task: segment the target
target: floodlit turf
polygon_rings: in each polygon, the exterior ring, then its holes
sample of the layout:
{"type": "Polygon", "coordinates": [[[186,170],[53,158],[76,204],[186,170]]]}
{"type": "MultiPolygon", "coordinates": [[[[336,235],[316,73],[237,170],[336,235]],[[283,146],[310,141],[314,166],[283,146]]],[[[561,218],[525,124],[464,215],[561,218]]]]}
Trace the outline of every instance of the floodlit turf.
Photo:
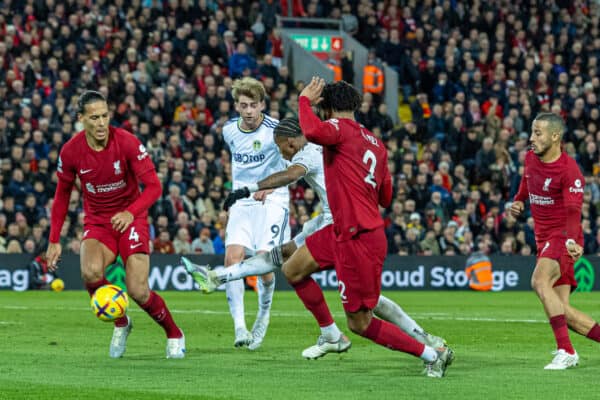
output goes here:
{"type": "MultiPolygon", "coordinates": [[[[233,348],[233,331],[224,292],[206,296],[199,293],[167,292],[163,294],[186,335],[188,354],[185,360],[165,360],[165,340],[162,330],[134,305],[130,314],[135,323],[124,358],[116,360],[108,358],[108,348],[113,326],[95,319],[88,307],[88,298],[85,292],[41,293],[0,292],[0,399],[379,399],[576,399],[597,398],[600,369],[600,345],[581,337],[571,336],[581,358],[579,367],[565,371],[544,371],[543,366],[550,361],[554,345],[551,330],[533,293],[525,292],[486,293],[462,292],[387,292],[388,297],[398,301],[425,329],[445,337],[456,353],[456,360],[443,379],[429,379],[420,375],[422,367],[418,359],[382,348],[349,333],[353,348],[344,355],[329,355],[314,362],[301,359],[301,350],[317,341],[318,328],[293,292],[276,292],[271,325],[263,347],[254,352],[233,348]]],[[[600,319],[600,293],[573,295],[572,304],[600,319]]],[[[327,292],[327,297],[340,327],[347,331],[336,292],[327,292]]],[[[256,294],[246,292],[248,326],[252,325],[256,308],[256,294]]]]}

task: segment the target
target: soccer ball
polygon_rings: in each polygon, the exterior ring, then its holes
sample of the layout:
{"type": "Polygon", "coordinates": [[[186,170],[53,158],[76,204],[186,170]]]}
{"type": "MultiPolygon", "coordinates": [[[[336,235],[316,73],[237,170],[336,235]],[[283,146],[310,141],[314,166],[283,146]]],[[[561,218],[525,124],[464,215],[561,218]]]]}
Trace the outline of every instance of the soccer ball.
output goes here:
{"type": "Polygon", "coordinates": [[[62,291],[63,290],[65,285],[63,280],[59,278],[56,278],[51,282],[50,286],[53,291],[58,292],[62,291]]]}
{"type": "Polygon", "coordinates": [[[91,299],[91,304],[92,310],[96,317],[103,321],[110,322],[122,317],[126,314],[129,303],[128,297],[124,290],[117,286],[113,285],[104,285],[97,289],[91,299]]]}

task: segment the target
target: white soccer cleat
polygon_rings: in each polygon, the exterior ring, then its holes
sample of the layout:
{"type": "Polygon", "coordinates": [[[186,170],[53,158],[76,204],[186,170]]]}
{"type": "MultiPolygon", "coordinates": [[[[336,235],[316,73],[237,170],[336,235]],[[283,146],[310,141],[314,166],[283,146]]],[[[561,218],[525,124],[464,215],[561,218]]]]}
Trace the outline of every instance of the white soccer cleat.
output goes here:
{"type": "Polygon", "coordinates": [[[446,342],[443,338],[429,334],[427,332],[423,338],[423,343],[426,345],[437,349],[438,348],[446,346],[446,342]]]}
{"type": "Polygon", "coordinates": [[[544,367],[545,370],[562,370],[574,367],[578,365],[579,357],[577,353],[571,354],[567,353],[564,349],[560,349],[553,352],[554,357],[551,363],[544,367]]]}
{"type": "Polygon", "coordinates": [[[425,363],[425,367],[424,374],[429,377],[436,378],[441,378],[445,376],[447,367],[451,365],[451,364],[454,359],[454,351],[447,346],[436,348],[438,358],[434,361],[429,363],[425,363]]]}
{"type": "Polygon", "coordinates": [[[351,341],[343,334],[341,334],[339,339],[334,342],[330,342],[325,339],[321,334],[318,339],[317,344],[307,348],[302,352],[302,356],[307,359],[316,359],[324,356],[330,353],[340,353],[347,352],[351,347],[351,341]]]}
{"type": "Polygon", "coordinates": [[[248,346],[248,350],[256,350],[261,346],[266,334],[270,320],[269,314],[265,314],[267,315],[257,319],[253,325],[252,332],[251,331],[252,337],[252,342],[248,346]]]}
{"type": "Polygon", "coordinates": [[[132,327],[132,322],[131,318],[127,315],[128,324],[124,327],[114,327],[113,334],[110,345],[109,354],[111,358],[118,358],[122,357],[126,350],[127,339],[131,331],[132,327]]]}
{"type": "Polygon", "coordinates": [[[247,346],[252,342],[253,338],[252,334],[245,328],[238,328],[235,330],[235,334],[234,347],[240,347],[247,346]]]}
{"type": "Polygon", "coordinates": [[[185,343],[185,337],[182,332],[182,338],[168,338],[166,346],[166,358],[180,359],[185,357],[186,348],[185,343]]]}

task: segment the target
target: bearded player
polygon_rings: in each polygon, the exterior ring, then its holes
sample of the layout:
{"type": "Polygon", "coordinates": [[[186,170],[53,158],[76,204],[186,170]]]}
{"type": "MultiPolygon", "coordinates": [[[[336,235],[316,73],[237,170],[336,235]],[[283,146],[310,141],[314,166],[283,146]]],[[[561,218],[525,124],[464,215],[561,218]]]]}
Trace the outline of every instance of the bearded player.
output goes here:
{"type": "MultiPolygon", "coordinates": [[[[85,214],[83,237],[81,247],[81,273],[86,288],[91,296],[97,288],[109,283],[104,276],[106,267],[114,262],[118,253],[122,256],[126,270],[126,285],[129,296],[164,329],[167,337],[166,358],[183,358],[185,354],[185,339],[182,331],[175,323],[163,299],[148,287],[149,266],[149,228],[147,222],[147,209],[160,197],[162,189],[153,164],[145,148],[134,135],[124,130],[109,125],[109,111],[107,101],[101,93],[94,91],[85,91],[78,100],[78,118],[84,129],[71,138],[61,149],[57,170],[58,182],[51,213],[51,228],[48,248],[46,254],[49,268],[55,271],[62,251],[59,241],[61,228],[66,217],[70,195],[76,179],[80,180],[85,214]],[[139,184],[144,184],[144,190],[140,193],[139,184]]],[[[128,336],[132,328],[132,320],[128,315],[116,320],[109,353],[111,358],[119,358],[124,354],[128,336]]]]}
{"type": "Polygon", "coordinates": [[[552,362],[545,366],[545,370],[563,370],[578,365],[579,357],[570,340],[568,328],[595,341],[600,341],[600,326],[589,316],[572,307],[569,302],[570,293],[578,286],[574,276],[574,263],[583,253],[583,235],[581,225],[581,210],[583,201],[584,179],[576,162],[561,150],[561,142],[566,129],[562,118],[552,113],[541,113],[533,121],[530,139],[531,149],[526,155],[524,172],[518,192],[511,207],[512,214],[518,217],[524,210],[524,202],[529,199],[531,212],[535,225],[534,229],[537,248],[537,261],[532,277],[532,286],[543,305],[553,331],[557,345],[552,362]]]}

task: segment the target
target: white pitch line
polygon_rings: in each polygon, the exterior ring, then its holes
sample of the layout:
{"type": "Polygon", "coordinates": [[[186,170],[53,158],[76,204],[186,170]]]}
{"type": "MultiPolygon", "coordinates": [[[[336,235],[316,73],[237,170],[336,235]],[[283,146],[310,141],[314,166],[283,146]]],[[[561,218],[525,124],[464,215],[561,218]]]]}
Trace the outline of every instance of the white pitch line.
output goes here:
{"type": "MultiPolygon", "coordinates": [[[[547,323],[547,321],[542,319],[495,318],[463,315],[457,316],[447,313],[410,313],[409,315],[415,319],[424,319],[446,321],[450,321],[454,320],[459,321],[487,322],[518,323],[547,323]]],[[[89,311],[91,308],[83,307],[34,307],[10,305],[0,305],[0,309],[17,310],[41,310],[64,311],[89,311]]],[[[196,309],[183,310],[179,309],[171,309],[170,311],[175,314],[189,314],[212,315],[229,315],[229,311],[220,311],[196,309]]],[[[310,317],[309,311],[303,312],[282,312],[272,310],[270,314],[274,317],[289,318],[297,318],[310,317]]],[[[141,313],[142,309],[132,308],[128,312],[141,313]]],[[[345,315],[341,312],[333,313],[335,317],[341,318],[345,315]]],[[[248,312],[246,315],[253,316],[255,312],[248,312]]]]}

